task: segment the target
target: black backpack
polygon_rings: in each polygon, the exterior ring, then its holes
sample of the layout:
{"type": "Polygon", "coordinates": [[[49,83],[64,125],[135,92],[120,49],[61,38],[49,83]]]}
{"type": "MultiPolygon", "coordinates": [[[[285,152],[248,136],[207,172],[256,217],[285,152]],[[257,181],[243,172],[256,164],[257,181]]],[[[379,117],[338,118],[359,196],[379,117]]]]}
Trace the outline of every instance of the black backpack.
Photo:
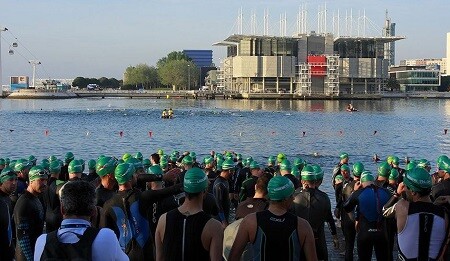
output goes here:
{"type": "Polygon", "coordinates": [[[76,261],[92,260],[92,244],[100,230],[100,229],[89,227],[87,227],[83,235],[76,235],[79,239],[78,243],[61,243],[58,239],[57,234],[57,230],[47,234],[45,246],[40,260],[58,261],[65,260],[78,260],[76,261]]]}

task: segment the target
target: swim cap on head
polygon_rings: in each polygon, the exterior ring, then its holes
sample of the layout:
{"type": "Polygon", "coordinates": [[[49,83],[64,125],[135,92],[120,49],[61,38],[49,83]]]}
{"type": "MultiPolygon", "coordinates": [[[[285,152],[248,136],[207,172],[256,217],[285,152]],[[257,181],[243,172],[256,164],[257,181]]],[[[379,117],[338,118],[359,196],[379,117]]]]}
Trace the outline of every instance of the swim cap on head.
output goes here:
{"type": "Polygon", "coordinates": [[[143,159],[143,164],[145,169],[149,169],[147,168],[151,166],[151,161],[148,159],[143,159]]]}
{"type": "Polygon", "coordinates": [[[250,164],[249,168],[252,169],[260,169],[260,164],[259,166],[258,162],[254,161],[253,160],[250,164]]]}
{"type": "Polygon", "coordinates": [[[29,161],[25,159],[20,159],[16,161],[14,166],[14,170],[17,172],[21,171],[30,167],[31,165],[29,161]]]}
{"type": "Polygon", "coordinates": [[[67,164],[74,159],[74,154],[71,152],[67,152],[64,159],[65,163],[67,164]]]}
{"type": "Polygon", "coordinates": [[[397,181],[399,174],[399,173],[397,169],[393,168],[394,169],[391,169],[389,177],[389,180],[393,180],[397,181]]]}
{"type": "Polygon", "coordinates": [[[253,159],[251,156],[249,157],[245,160],[245,166],[248,167],[250,166],[250,164],[253,160],[253,159]]]}
{"type": "Polygon", "coordinates": [[[442,155],[438,157],[436,162],[437,164],[438,166],[440,162],[444,159],[449,159],[448,156],[444,155],[442,155]]]}
{"type": "Polygon", "coordinates": [[[241,154],[237,154],[236,157],[237,160],[240,161],[242,160],[242,155],[241,154]]]}
{"type": "MultiPolygon", "coordinates": [[[[50,165],[49,161],[47,159],[43,159],[39,165],[40,165],[45,169],[49,169],[50,165]]],[[[62,161],[61,163],[59,160],[55,161],[54,161],[50,163],[55,163],[61,166],[62,166],[62,161]]]]}
{"type": "Polygon", "coordinates": [[[28,161],[34,164],[36,164],[37,159],[36,158],[34,155],[30,155],[28,159],[28,161]]]}
{"type": "Polygon", "coordinates": [[[205,165],[208,164],[214,163],[213,162],[214,160],[212,156],[208,156],[206,157],[205,157],[203,161],[205,165]]]}
{"type": "Polygon", "coordinates": [[[289,171],[292,169],[290,161],[286,159],[284,159],[280,164],[280,170],[289,171]]]}
{"type": "Polygon", "coordinates": [[[225,170],[234,169],[234,161],[231,159],[226,159],[222,164],[222,170],[225,170]]]}
{"type": "Polygon", "coordinates": [[[420,168],[424,168],[424,169],[432,167],[431,166],[431,165],[429,161],[425,159],[421,159],[417,162],[417,166],[416,167],[420,168]]]}
{"type": "Polygon", "coordinates": [[[337,174],[339,175],[336,175],[334,180],[336,181],[334,182],[342,182],[343,180],[343,176],[341,174],[337,174]]]}
{"type": "Polygon", "coordinates": [[[122,157],[123,161],[125,162],[130,158],[132,158],[132,155],[129,153],[125,153],[122,157]]]}
{"type": "Polygon", "coordinates": [[[271,178],[268,184],[267,191],[268,189],[268,196],[270,200],[278,201],[287,199],[288,198],[292,196],[295,190],[293,183],[287,178],[283,176],[276,176],[272,178],[271,178]]]}
{"type": "Polygon", "coordinates": [[[390,166],[392,164],[394,156],[393,155],[389,155],[386,159],[386,161],[390,166]]]}
{"type": "Polygon", "coordinates": [[[314,170],[315,174],[316,172],[317,180],[323,179],[324,173],[324,172],[321,167],[317,164],[313,164],[311,165],[314,170]]]}
{"type": "Polygon", "coordinates": [[[275,156],[271,156],[269,157],[267,163],[268,161],[268,165],[274,165],[276,161],[276,160],[275,156]]]}
{"type": "Polygon", "coordinates": [[[356,177],[360,177],[362,172],[364,171],[364,165],[360,162],[355,162],[353,165],[353,175],[356,177]]]}
{"type": "Polygon", "coordinates": [[[191,156],[187,155],[183,157],[182,162],[183,165],[192,165],[193,163],[193,158],[192,160],[191,156]]]}
{"type": "Polygon", "coordinates": [[[412,161],[406,165],[406,169],[404,170],[408,171],[413,169],[416,168],[417,164],[416,162],[412,161]]]}
{"type": "Polygon", "coordinates": [[[124,184],[130,181],[132,178],[135,172],[135,169],[133,164],[125,163],[121,163],[123,164],[119,164],[115,169],[114,174],[117,181],[119,185],[124,184]]]}
{"type": "Polygon", "coordinates": [[[346,159],[347,158],[348,160],[349,156],[347,153],[343,152],[341,152],[339,156],[341,160],[342,159],[346,159]]]}
{"type": "Polygon", "coordinates": [[[286,155],[283,153],[279,153],[277,156],[277,160],[280,164],[285,158],[286,160],[286,155]]]}
{"type": "Polygon", "coordinates": [[[143,156],[141,152],[137,152],[134,157],[135,158],[141,161],[143,160],[143,156]]]}
{"type": "Polygon", "coordinates": [[[81,173],[83,172],[83,168],[81,163],[80,160],[72,160],[69,164],[68,169],[68,173],[81,173]]]}
{"type": "Polygon", "coordinates": [[[417,167],[405,173],[405,175],[403,181],[407,188],[415,192],[426,192],[430,190],[432,186],[432,181],[431,177],[428,172],[425,169],[417,167]]]}
{"type": "Polygon", "coordinates": [[[374,181],[375,179],[374,175],[369,171],[363,171],[361,174],[360,182],[361,180],[361,182],[365,182],[374,181]]]}
{"type": "Polygon", "coordinates": [[[43,178],[46,179],[48,178],[46,172],[43,167],[38,165],[33,167],[32,167],[29,172],[29,181],[31,182],[35,180],[43,178]]]}
{"type": "Polygon", "coordinates": [[[147,170],[147,173],[153,175],[161,176],[163,175],[163,171],[160,165],[152,165],[154,166],[150,166],[147,170]]]}
{"type": "Polygon", "coordinates": [[[91,170],[95,170],[96,166],[96,161],[94,159],[90,159],[88,162],[88,169],[91,170]]]}
{"type": "Polygon", "coordinates": [[[378,170],[378,175],[382,177],[388,178],[390,173],[391,167],[387,162],[383,162],[379,165],[378,170]]]}
{"type": "Polygon", "coordinates": [[[0,176],[0,183],[4,183],[6,181],[17,178],[17,175],[13,169],[9,167],[6,167],[1,171],[0,176]]]}
{"type": "Polygon", "coordinates": [[[291,174],[295,176],[296,178],[300,178],[300,172],[297,167],[294,166],[291,171],[291,174]]]}
{"type": "Polygon", "coordinates": [[[0,165],[5,165],[6,163],[5,159],[1,158],[0,159],[0,165]]]}
{"type": "Polygon", "coordinates": [[[393,156],[392,160],[392,164],[395,165],[399,165],[399,158],[397,156],[393,156]]]}
{"type": "MultiPolygon", "coordinates": [[[[49,172],[53,174],[53,173],[58,174],[61,172],[61,163],[58,161],[55,161],[51,162],[48,166],[48,168],[49,172]]],[[[43,167],[45,168],[44,165],[43,167]]]]}
{"type": "Polygon", "coordinates": [[[301,179],[307,181],[312,181],[317,180],[317,175],[312,165],[308,165],[304,167],[301,172],[301,179]]]}
{"type": "Polygon", "coordinates": [[[450,173],[450,159],[448,158],[443,158],[439,161],[438,165],[438,169],[443,171],[447,173],[450,173]]]}
{"type": "Polygon", "coordinates": [[[305,161],[303,159],[296,157],[298,158],[295,158],[293,162],[294,166],[295,166],[300,170],[301,168],[302,170],[305,165],[305,161]]]}
{"type": "Polygon", "coordinates": [[[96,173],[101,177],[105,176],[105,175],[114,173],[114,172],[116,165],[115,166],[116,162],[115,159],[111,157],[103,157],[99,159],[96,164],[96,173]]]}
{"type": "Polygon", "coordinates": [[[219,171],[223,170],[222,169],[222,165],[224,161],[225,160],[221,158],[217,158],[217,160],[216,169],[219,171]]]}
{"type": "Polygon", "coordinates": [[[135,170],[142,169],[143,171],[144,167],[141,161],[135,158],[127,158],[129,159],[124,162],[126,163],[133,164],[133,165],[135,169],[135,170]]]}
{"type": "Polygon", "coordinates": [[[51,155],[48,159],[49,162],[52,162],[58,160],[56,156],[55,155],[51,155]]]}
{"type": "Polygon", "coordinates": [[[185,173],[183,186],[184,184],[184,191],[188,193],[198,193],[204,191],[208,186],[208,180],[207,175],[200,169],[195,167],[191,169],[190,169],[185,173]]]}
{"type": "MultiPolygon", "coordinates": [[[[157,154],[161,155],[159,156],[164,155],[164,151],[161,149],[160,148],[157,152],[157,154]]],[[[175,151],[171,153],[176,153],[178,157],[179,152],[178,151],[175,151]]]]}
{"type": "Polygon", "coordinates": [[[196,153],[194,152],[190,152],[189,155],[194,161],[196,158],[196,153]]]}
{"type": "Polygon", "coordinates": [[[343,164],[340,169],[341,171],[345,171],[350,172],[350,168],[347,164],[343,164]]]}

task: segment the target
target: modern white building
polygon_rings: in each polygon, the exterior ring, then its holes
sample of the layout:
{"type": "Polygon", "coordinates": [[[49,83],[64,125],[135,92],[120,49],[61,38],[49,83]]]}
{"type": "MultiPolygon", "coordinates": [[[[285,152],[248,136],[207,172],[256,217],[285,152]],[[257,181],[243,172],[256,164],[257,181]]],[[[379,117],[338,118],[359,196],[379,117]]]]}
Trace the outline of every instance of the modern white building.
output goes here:
{"type": "Polygon", "coordinates": [[[446,74],[449,75],[450,73],[450,32],[447,33],[447,38],[446,55],[446,62],[447,60],[446,67],[446,74]]]}
{"type": "Polygon", "coordinates": [[[400,62],[400,66],[426,66],[426,67],[435,69],[437,68],[439,69],[441,74],[446,74],[447,69],[446,58],[439,58],[441,59],[433,58],[426,58],[424,59],[409,59],[401,60],[400,62]]]}

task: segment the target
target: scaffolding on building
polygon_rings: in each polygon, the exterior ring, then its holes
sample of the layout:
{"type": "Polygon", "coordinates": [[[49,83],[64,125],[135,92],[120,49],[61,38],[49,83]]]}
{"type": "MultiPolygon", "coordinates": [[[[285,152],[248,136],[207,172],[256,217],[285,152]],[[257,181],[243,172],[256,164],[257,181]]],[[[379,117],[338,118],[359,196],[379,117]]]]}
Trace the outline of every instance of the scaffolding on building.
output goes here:
{"type": "Polygon", "coordinates": [[[332,96],[338,96],[339,94],[339,56],[337,55],[329,55],[331,56],[327,56],[327,77],[325,83],[325,84],[327,88],[325,92],[329,95],[332,96]]]}
{"type": "Polygon", "coordinates": [[[310,96],[311,94],[311,83],[312,85],[311,76],[311,65],[306,63],[304,63],[297,66],[298,68],[298,72],[294,83],[296,84],[296,89],[295,93],[299,95],[306,95],[310,96]]]}

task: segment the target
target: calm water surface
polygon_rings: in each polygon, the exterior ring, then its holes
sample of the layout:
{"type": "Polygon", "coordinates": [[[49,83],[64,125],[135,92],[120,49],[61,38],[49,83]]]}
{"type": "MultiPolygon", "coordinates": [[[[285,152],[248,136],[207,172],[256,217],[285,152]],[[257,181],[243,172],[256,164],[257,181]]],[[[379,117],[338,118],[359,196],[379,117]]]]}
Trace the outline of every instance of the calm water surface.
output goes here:
{"type": "MultiPolygon", "coordinates": [[[[404,100],[354,101],[353,105],[360,111],[351,113],[345,111],[347,101],[260,101],[238,100],[188,100],[118,99],[107,99],[35,100],[18,100],[0,99],[0,157],[20,158],[34,154],[39,160],[52,154],[62,158],[67,151],[72,151],[76,158],[90,159],[97,158],[100,154],[120,156],[127,152],[132,154],[139,151],[148,156],[160,148],[169,154],[173,149],[195,151],[200,159],[211,150],[219,151],[230,150],[242,153],[244,157],[251,156],[264,164],[268,156],[283,152],[290,157],[299,156],[310,162],[320,164],[327,173],[331,174],[332,167],[337,163],[339,152],[344,151],[350,154],[350,162],[362,161],[369,170],[376,171],[376,167],[370,160],[375,152],[383,158],[392,153],[400,157],[426,158],[433,162],[440,154],[449,154],[450,146],[449,136],[443,130],[450,127],[450,100],[404,100]],[[176,118],[172,120],[159,119],[162,109],[170,107],[174,109],[176,118]]],[[[332,192],[328,182],[324,182],[324,191],[332,192]]]]}

